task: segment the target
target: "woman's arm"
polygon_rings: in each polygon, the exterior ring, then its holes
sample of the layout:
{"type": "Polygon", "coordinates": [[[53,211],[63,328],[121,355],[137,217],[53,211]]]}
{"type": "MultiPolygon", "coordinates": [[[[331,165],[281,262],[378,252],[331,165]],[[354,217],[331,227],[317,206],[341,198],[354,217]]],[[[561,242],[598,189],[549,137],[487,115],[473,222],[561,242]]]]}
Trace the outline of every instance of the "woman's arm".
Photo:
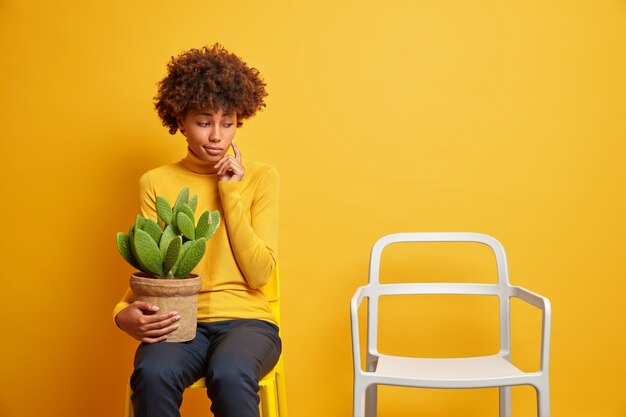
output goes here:
{"type": "Polygon", "coordinates": [[[224,211],[224,221],[226,225],[229,238],[236,260],[249,286],[254,289],[264,286],[268,281],[276,265],[278,249],[278,232],[279,180],[277,171],[273,167],[269,167],[262,175],[255,190],[254,199],[252,203],[250,221],[247,220],[239,191],[241,181],[219,181],[218,186],[224,211]]]}

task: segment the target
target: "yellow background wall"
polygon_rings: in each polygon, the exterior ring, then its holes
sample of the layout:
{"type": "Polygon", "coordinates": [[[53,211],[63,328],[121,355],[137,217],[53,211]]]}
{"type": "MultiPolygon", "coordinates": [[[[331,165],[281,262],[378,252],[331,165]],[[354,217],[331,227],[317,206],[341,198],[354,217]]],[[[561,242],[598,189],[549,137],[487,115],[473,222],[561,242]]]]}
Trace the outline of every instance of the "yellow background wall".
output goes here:
{"type": "MultiPolygon", "coordinates": [[[[351,414],[352,370],[348,302],[356,287],[366,282],[369,251],[377,237],[396,231],[480,231],[497,237],[508,251],[512,282],[552,298],[554,311],[551,372],[553,416],[624,416],[625,331],[624,285],[626,85],[626,4],[623,0],[395,1],[314,1],[48,2],[0,1],[0,55],[2,258],[2,304],[0,416],[113,416],[122,414],[124,389],[136,344],[115,328],[109,314],[126,287],[129,270],[115,250],[114,233],[127,228],[136,213],[137,178],[147,169],[181,158],[186,153],[181,136],[170,137],[152,110],[151,97],[170,57],[192,47],[220,42],[261,71],[269,86],[268,107],[237,133],[244,156],[274,164],[282,174],[281,241],[283,324],[290,416],[347,416],[351,414]]],[[[384,349],[401,353],[491,353],[497,343],[492,303],[460,300],[451,308],[441,308],[438,300],[401,300],[383,305],[384,349]],[[471,321],[479,330],[467,331],[471,321]]],[[[380,416],[497,416],[496,390],[440,391],[382,388],[380,416]]],[[[491,274],[488,252],[475,248],[466,253],[453,244],[449,252],[437,247],[391,249],[384,259],[385,280],[409,280],[411,266],[425,279],[463,275],[462,280],[491,274]]],[[[517,304],[513,315],[515,360],[531,369],[536,358],[538,314],[517,304]]],[[[532,389],[515,388],[515,416],[534,416],[532,389]]],[[[187,416],[205,415],[208,404],[203,393],[189,393],[182,408],[187,416]]]]}

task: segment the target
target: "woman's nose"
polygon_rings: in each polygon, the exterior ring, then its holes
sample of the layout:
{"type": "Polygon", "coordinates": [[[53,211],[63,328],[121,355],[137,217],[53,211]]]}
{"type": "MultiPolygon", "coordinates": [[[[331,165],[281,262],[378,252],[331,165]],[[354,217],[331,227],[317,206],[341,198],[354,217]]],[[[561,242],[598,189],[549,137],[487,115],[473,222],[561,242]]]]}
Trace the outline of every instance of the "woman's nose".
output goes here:
{"type": "Polygon", "coordinates": [[[219,128],[215,128],[209,138],[210,141],[213,142],[219,142],[221,138],[221,134],[219,128]]]}

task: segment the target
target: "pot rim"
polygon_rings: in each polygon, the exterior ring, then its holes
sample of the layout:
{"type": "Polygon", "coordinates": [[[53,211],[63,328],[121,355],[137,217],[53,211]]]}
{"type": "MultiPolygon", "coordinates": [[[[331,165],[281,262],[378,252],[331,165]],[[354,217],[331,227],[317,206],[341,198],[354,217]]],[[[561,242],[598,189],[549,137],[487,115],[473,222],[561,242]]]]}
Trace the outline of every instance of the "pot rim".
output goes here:
{"type": "Polygon", "coordinates": [[[132,274],[129,281],[130,287],[134,291],[147,295],[160,296],[189,296],[196,295],[201,291],[202,285],[202,278],[197,274],[193,277],[181,279],[157,279],[150,277],[143,277],[132,274]]]}
{"type": "Polygon", "coordinates": [[[160,278],[149,276],[149,274],[139,271],[137,271],[131,274],[131,278],[137,278],[143,280],[168,281],[176,281],[196,279],[200,277],[200,274],[189,273],[186,277],[182,278],[160,278]]]}

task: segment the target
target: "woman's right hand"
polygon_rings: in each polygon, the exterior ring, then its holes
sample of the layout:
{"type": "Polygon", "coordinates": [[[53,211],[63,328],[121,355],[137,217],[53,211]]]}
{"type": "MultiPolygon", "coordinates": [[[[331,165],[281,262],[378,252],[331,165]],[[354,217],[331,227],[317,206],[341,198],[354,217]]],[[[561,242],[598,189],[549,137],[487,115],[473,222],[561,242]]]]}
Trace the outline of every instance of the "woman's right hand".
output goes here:
{"type": "Polygon", "coordinates": [[[167,335],[177,328],[180,317],[177,312],[173,311],[166,314],[155,314],[158,310],[157,306],[146,302],[136,301],[131,304],[119,312],[115,317],[115,321],[118,327],[135,339],[145,343],[155,343],[163,341],[167,339],[167,335]]]}

